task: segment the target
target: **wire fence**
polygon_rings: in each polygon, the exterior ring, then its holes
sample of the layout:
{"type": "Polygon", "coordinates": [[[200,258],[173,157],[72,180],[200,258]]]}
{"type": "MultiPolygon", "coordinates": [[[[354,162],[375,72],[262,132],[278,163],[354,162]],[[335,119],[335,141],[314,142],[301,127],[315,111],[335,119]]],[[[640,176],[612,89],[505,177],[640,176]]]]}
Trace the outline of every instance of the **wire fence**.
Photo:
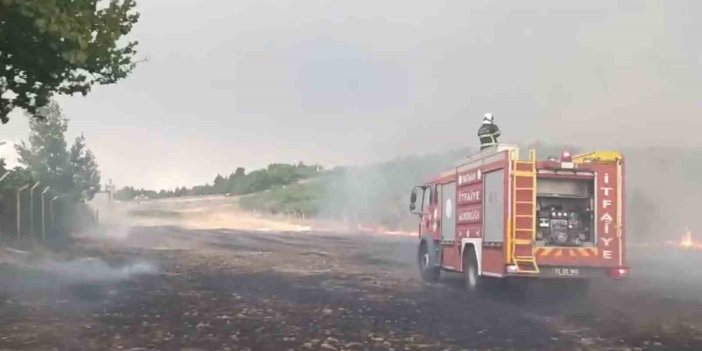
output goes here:
{"type": "Polygon", "coordinates": [[[51,192],[49,188],[37,184],[6,191],[0,193],[0,243],[12,243],[22,246],[39,242],[48,243],[54,243],[66,238],[68,233],[83,228],[87,225],[97,223],[97,214],[86,205],[82,203],[77,203],[61,195],[51,192]]]}

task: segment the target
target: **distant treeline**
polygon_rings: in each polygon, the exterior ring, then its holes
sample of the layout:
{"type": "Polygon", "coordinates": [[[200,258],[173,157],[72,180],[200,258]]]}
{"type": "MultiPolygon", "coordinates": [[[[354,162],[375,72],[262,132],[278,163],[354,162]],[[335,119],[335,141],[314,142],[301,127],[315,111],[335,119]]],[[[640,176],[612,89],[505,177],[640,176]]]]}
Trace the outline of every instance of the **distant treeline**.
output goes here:
{"type": "Polygon", "coordinates": [[[297,164],[271,164],[266,168],[257,170],[247,173],[243,167],[239,167],[228,176],[217,175],[211,184],[198,185],[191,188],[183,187],[178,187],[172,190],[162,190],[158,191],[143,189],[136,189],[132,187],[125,187],[115,192],[114,199],[125,201],[142,198],[156,199],[161,198],[210,195],[222,194],[237,195],[249,194],[268,190],[275,187],[288,185],[300,180],[313,177],[324,171],[320,165],[306,165],[301,162],[297,164]]]}

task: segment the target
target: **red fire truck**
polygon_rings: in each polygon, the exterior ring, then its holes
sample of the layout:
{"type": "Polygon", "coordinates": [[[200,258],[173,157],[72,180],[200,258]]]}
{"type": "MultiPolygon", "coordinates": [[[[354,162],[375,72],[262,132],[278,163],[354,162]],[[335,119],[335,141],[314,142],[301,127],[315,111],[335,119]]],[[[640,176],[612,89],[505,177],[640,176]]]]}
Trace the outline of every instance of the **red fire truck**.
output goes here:
{"type": "Polygon", "coordinates": [[[541,278],[588,279],[600,276],[622,278],[627,275],[624,233],[624,167],[622,155],[618,152],[600,151],[574,156],[565,151],[559,159],[537,160],[535,150],[530,150],[527,158],[521,159],[518,147],[501,144],[463,159],[457,166],[438,175],[425,184],[414,188],[410,197],[410,210],[420,216],[419,231],[418,261],[421,277],[427,281],[437,281],[442,270],[463,272],[468,292],[478,292],[488,278],[541,278]]]}

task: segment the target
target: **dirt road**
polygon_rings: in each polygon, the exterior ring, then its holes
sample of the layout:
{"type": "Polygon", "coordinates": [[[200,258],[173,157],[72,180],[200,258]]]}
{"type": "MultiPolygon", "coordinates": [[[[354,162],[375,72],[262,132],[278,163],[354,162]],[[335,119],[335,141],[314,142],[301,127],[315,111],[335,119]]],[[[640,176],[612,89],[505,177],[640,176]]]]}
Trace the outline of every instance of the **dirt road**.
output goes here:
{"type": "Polygon", "coordinates": [[[81,238],[69,249],[36,259],[22,253],[4,251],[0,258],[0,350],[533,350],[702,350],[702,302],[699,273],[679,269],[683,264],[700,263],[702,252],[676,253],[654,257],[641,248],[631,256],[634,275],[627,281],[614,284],[606,282],[594,283],[588,296],[580,298],[537,290],[524,294],[499,294],[471,300],[462,292],[459,276],[445,275],[439,284],[427,285],[418,280],[415,265],[415,240],[410,237],[340,234],[316,232],[251,231],[228,229],[195,229],[172,225],[131,226],[119,240],[81,238]],[[681,262],[669,258],[678,255],[681,262]]]}

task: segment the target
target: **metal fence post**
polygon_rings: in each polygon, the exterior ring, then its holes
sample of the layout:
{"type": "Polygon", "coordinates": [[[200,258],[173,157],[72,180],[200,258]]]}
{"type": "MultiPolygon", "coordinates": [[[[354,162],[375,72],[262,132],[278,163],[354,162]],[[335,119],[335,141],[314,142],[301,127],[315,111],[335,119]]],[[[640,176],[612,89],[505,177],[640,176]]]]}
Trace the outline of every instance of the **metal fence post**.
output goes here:
{"type": "Polygon", "coordinates": [[[17,208],[16,206],[17,214],[17,237],[18,239],[21,235],[21,192],[25,190],[29,187],[29,185],[25,185],[17,189],[17,208]]]}
{"type": "Polygon", "coordinates": [[[30,234],[33,240],[37,239],[34,231],[34,196],[33,198],[34,191],[40,184],[40,182],[36,182],[30,189],[30,197],[29,201],[30,211],[30,234]]]}
{"type": "Polygon", "coordinates": [[[50,200],[49,205],[49,215],[51,223],[51,226],[55,234],[56,229],[56,225],[55,216],[53,209],[53,205],[56,200],[59,199],[59,196],[55,196],[50,200]]]}
{"type": "Polygon", "coordinates": [[[50,190],[50,186],[48,186],[42,191],[41,196],[41,204],[42,208],[41,212],[42,218],[42,241],[44,242],[46,239],[46,226],[45,221],[46,223],[45,208],[45,194],[50,190]]]}
{"type": "MultiPolygon", "coordinates": [[[[5,179],[10,173],[11,172],[6,172],[1,176],[0,177],[0,192],[2,188],[2,186],[1,188],[2,183],[5,179]]],[[[0,237],[4,236],[2,225],[2,223],[0,223],[0,237]]],[[[2,145],[1,143],[0,145],[2,145]]]]}

